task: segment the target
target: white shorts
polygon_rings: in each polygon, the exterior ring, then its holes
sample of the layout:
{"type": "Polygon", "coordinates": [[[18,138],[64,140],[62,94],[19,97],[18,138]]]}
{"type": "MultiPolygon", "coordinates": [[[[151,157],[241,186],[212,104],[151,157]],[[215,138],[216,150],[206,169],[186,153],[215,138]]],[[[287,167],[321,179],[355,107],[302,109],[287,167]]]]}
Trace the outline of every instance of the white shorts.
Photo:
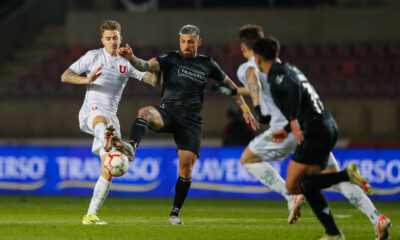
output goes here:
{"type": "MultiPolygon", "coordinates": [[[[107,111],[100,109],[100,107],[92,107],[88,108],[83,105],[79,113],[79,126],[81,131],[85,132],[94,136],[93,121],[95,117],[100,116],[104,116],[108,123],[112,123],[115,128],[115,135],[121,138],[120,127],[119,121],[116,115],[107,111]]],[[[92,153],[99,156],[106,154],[105,150],[103,148],[103,140],[97,139],[99,138],[94,137],[92,148],[92,153]]]]}
{"type": "MultiPolygon", "coordinates": [[[[270,128],[253,139],[249,144],[249,148],[251,152],[260,157],[262,161],[266,161],[268,162],[276,160],[282,160],[288,156],[294,151],[297,145],[297,141],[291,132],[286,139],[281,143],[275,143],[270,140],[271,132],[270,128]]],[[[333,154],[331,152],[328,161],[327,167],[337,166],[336,160],[333,154]]]]}

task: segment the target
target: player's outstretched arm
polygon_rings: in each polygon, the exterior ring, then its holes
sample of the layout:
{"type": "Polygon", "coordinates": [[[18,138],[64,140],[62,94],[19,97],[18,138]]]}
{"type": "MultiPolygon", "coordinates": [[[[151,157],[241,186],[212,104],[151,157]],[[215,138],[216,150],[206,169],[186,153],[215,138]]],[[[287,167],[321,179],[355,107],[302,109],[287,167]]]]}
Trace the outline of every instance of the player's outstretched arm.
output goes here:
{"type": "Polygon", "coordinates": [[[246,75],[245,75],[248,86],[250,93],[250,94],[256,115],[258,121],[263,124],[269,124],[269,123],[271,119],[271,115],[269,114],[265,116],[261,113],[260,100],[260,93],[261,85],[260,80],[255,68],[251,67],[246,70],[246,75]]]}
{"type": "MultiPolygon", "coordinates": [[[[255,130],[259,129],[259,124],[250,111],[249,108],[244,100],[242,96],[235,94],[237,95],[232,95],[232,97],[238,105],[239,105],[243,112],[243,116],[246,122],[246,123],[250,124],[254,131],[255,130]]],[[[223,81],[223,83],[229,86],[237,91],[237,87],[235,83],[234,83],[227,75],[223,81]]]]}
{"type": "Polygon", "coordinates": [[[77,74],[70,69],[69,68],[63,73],[61,77],[61,81],[64,83],[79,84],[88,84],[96,80],[102,73],[101,71],[102,67],[99,67],[94,71],[87,77],[82,77],[77,74]]]}
{"type": "Polygon", "coordinates": [[[146,61],[135,56],[132,51],[131,47],[127,43],[126,46],[122,47],[117,50],[117,54],[124,58],[128,59],[132,66],[136,68],[138,70],[143,72],[148,71],[154,73],[158,73],[160,70],[160,66],[158,62],[155,58],[153,58],[148,61],[146,61]]]}
{"type": "Polygon", "coordinates": [[[163,78],[161,72],[156,73],[152,73],[148,72],[143,76],[143,82],[144,82],[154,87],[159,86],[163,83],[163,78]]]}
{"type": "Polygon", "coordinates": [[[250,92],[244,87],[238,87],[237,90],[237,94],[243,96],[250,96],[250,92]]]}
{"type": "Polygon", "coordinates": [[[247,69],[246,74],[246,80],[249,88],[250,94],[252,100],[253,106],[259,106],[260,104],[260,87],[261,89],[259,78],[254,67],[251,67],[247,69]]]}

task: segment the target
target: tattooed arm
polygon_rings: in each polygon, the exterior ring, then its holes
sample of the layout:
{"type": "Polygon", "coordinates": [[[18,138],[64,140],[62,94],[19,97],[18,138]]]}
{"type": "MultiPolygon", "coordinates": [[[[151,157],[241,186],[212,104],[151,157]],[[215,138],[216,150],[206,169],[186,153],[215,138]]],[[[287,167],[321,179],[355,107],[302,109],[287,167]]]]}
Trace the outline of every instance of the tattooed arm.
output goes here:
{"type": "Polygon", "coordinates": [[[101,71],[99,74],[99,72],[102,68],[101,66],[94,71],[87,77],[82,77],[75,73],[70,69],[68,69],[63,73],[61,77],[61,81],[64,83],[79,84],[88,84],[96,80],[102,73],[101,71]]]}
{"type": "Polygon", "coordinates": [[[250,93],[251,98],[253,103],[253,106],[257,106],[260,105],[260,95],[259,97],[260,91],[260,82],[258,76],[254,67],[250,67],[252,68],[248,68],[246,72],[246,79],[250,93]]]}
{"type": "Polygon", "coordinates": [[[126,47],[122,47],[117,50],[117,54],[127,59],[131,64],[135,68],[140,71],[145,72],[150,71],[148,72],[156,73],[160,72],[160,66],[158,61],[154,58],[153,58],[148,61],[138,58],[133,54],[132,50],[128,44],[126,44],[126,47]]]}
{"type": "Polygon", "coordinates": [[[271,115],[270,114],[264,115],[262,114],[260,104],[260,93],[261,85],[258,74],[256,73],[256,69],[253,67],[247,69],[246,74],[246,79],[250,93],[250,96],[252,100],[257,119],[260,123],[265,124],[269,124],[269,123],[271,119],[271,115]]]}
{"type": "Polygon", "coordinates": [[[147,72],[143,77],[143,82],[144,82],[154,87],[161,85],[162,85],[163,81],[163,77],[160,71],[156,74],[152,74],[154,73],[147,72]]]}
{"type": "MultiPolygon", "coordinates": [[[[227,85],[233,89],[237,89],[238,88],[236,84],[227,76],[226,77],[222,82],[223,84],[227,85]]],[[[239,106],[243,105],[241,104],[246,104],[242,96],[235,94],[236,95],[232,95],[232,97],[239,106]]]]}
{"type": "MultiPolygon", "coordinates": [[[[250,111],[250,110],[246,103],[241,95],[239,95],[235,94],[237,95],[232,95],[232,97],[242,110],[244,119],[245,119],[246,123],[249,123],[254,130],[256,130],[259,128],[259,124],[250,111]]],[[[227,85],[234,89],[237,89],[237,87],[235,83],[227,76],[226,76],[224,80],[222,82],[227,85]]]]}

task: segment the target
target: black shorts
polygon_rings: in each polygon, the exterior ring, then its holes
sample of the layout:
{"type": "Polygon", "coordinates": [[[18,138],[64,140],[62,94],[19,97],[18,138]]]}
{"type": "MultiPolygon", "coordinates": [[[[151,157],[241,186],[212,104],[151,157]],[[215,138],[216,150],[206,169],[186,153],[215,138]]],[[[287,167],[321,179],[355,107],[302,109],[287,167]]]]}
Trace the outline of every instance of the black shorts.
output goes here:
{"type": "Polygon", "coordinates": [[[301,144],[297,146],[294,152],[292,159],[297,162],[305,164],[316,165],[320,165],[322,170],[325,168],[328,162],[329,155],[333,148],[337,140],[338,134],[338,128],[336,123],[332,116],[328,113],[323,116],[316,117],[312,117],[305,122],[302,126],[304,136],[304,140],[301,144]]]}
{"type": "Polygon", "coordinates": [[[174,139],[178,150],[186,150],[190,151],[194,153],[200,158],[200,149],[202,134],[202,118],[199,112],[189,113],[171,109],[163,106],[154,106],[158,111],[160,113],[164,123],[164,127],[159,130],[154,131],[161,132],[174,133],[174,139]]]}

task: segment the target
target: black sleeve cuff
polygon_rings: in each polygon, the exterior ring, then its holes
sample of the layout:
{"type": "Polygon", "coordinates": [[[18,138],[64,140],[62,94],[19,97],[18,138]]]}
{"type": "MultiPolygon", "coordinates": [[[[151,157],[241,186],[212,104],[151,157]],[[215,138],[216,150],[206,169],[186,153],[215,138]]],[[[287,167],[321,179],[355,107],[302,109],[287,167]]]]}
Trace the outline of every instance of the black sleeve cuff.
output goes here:
{"type": "Polygon", "coordinates": [[[285,131],[289,133],[291,132],[290,121],[284,128],[285,131]]]}
{"type": "Polygon", "coordinates": [[[237,95],[237,88],[232,88],[232,93],[231,94],[232,96],[237,95]]]}
{"type": "Polygon", "coordinates": [[[258,105],[254,107],[254,110],[256,114],[257,120],[262,124],[269,124],[269,123],[271,119],[271,115],[265,115],[267,116],[262,115],[260,107],[260,105],[258,105]]]}

